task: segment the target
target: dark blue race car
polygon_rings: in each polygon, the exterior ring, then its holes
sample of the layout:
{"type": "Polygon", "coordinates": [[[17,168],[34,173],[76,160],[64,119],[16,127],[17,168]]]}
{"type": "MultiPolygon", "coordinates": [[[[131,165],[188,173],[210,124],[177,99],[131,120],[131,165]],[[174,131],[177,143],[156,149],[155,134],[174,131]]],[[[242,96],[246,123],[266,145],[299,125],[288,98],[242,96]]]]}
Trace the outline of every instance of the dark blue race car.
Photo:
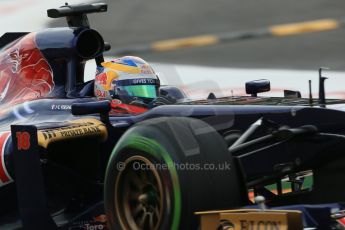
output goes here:
{"type": "Polygon", "coordinates": [[[340,217],[334,213],[342,209],[342,203],[345,199],[345,187],[343,181],[345,177],[345,101],[325,98],[323,84],[324,78],[320,75],[320,99],[300,98],[299,92],[285,91],[286,97],[270,98],[257,97],[257,93],[269,90],[269,81],[261,80],[247,83],[246,90],[252,96],[216,98],[212,93],[206,100],[192,101],[184,98],[183,92],[175,87],[165,86],[160,89],[161,96],[175,99],[175,104],[157,106],[144,113],[136,115],[114,113],[109,101],[101,101],[94,99],[92,82],[84,82],[84,65],[87,60],[95,59],[97,66],[103,61],[103,52],[110,48],[97,31],[90,28],[86,14],[106,11],[106,4],[97,3],[85,5],[66,5],[57,9],[48,10],[48,16],[55,18],[66,17],[69,27],[49,29],[34,33],[7,33],[0,38],[0,229],[138,229],[198,229],[199,221],[194,212],[201,211],[251,207],[255,196],[265,196],[267,207],[303,210],[305,227],[330,228],[339,228],[332,216],[340,217]]]}

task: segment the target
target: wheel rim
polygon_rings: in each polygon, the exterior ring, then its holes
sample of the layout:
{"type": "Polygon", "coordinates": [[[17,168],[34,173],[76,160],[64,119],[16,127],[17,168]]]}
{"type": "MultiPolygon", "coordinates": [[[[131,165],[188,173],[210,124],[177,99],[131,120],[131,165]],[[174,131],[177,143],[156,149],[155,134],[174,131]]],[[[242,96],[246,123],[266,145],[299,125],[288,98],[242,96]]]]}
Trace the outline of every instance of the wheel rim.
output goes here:
{"type": "Polygon", "coordinates": [[[116,214],[123,229],[135,229],[146,230],[158,229],[159,226],[162,219],[163,211],[163,186],[158,172],[151,161],[144,157],[140,156],[132,156],[123,162],[125,166],[123,170],[119,172],[115,185],[115,200],[116,214]]]}

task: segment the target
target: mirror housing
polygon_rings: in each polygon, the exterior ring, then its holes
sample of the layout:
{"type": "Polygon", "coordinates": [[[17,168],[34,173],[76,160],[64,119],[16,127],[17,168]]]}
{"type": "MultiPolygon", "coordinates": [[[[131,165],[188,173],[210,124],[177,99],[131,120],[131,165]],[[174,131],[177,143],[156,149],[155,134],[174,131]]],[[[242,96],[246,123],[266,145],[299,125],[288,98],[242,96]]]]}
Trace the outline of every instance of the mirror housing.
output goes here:
{"type": "Polygon", "coordinates": [[[86,102],[74,103],[72,105],[72,114],[75,115],[81,115],[100,114],[101,121],[106,124],[110,124],[109,117],[109,113],[111,110],[111,106],[110,101],[106,100],[102,100],[104,101],[90,101],[86,102]]]}
{"type": "Polygon", "coordinates": [[[246,82],[245,86],[247,95],[248,94],[251,94],[252,97],[257,97],[257,93],[267,92],[270,91],[270,81],[266,79],[259,79],[261,80],[257,80],[246,82]]]}

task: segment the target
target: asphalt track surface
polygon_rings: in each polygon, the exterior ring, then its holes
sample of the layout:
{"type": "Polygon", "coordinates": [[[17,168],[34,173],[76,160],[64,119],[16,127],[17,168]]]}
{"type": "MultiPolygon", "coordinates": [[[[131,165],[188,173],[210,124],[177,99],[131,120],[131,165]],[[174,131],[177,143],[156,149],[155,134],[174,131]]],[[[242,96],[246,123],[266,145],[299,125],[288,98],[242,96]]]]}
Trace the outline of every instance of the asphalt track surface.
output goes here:
{"type": "MultiPolygon", "coordinates": [[[[148,44],[161,40],[211,34],[257,30],[273,25],[292,23],[328,18],[337,19],[345,19],[345,0],[258,0],[253,1],[247,0],[214,0],[210,1],[202,0],[108,0],[108,14],[97,14],[90,16],[92,26],[100,31],[112,45],[112,51],[148,44]]],[[[142,57],[150,61],[167,63],[190,64],[213,66],[250,68],[316,69],[320,66],[327,66],[335,70],[345,70],[345,27],[332,30],[281,37],[267,37],[234,41],[207,46],[180,49],[164,52],[137,53],[142,57]]],[[[61,25],[61,21],[53,24],[54,26],[61,25]]]]}

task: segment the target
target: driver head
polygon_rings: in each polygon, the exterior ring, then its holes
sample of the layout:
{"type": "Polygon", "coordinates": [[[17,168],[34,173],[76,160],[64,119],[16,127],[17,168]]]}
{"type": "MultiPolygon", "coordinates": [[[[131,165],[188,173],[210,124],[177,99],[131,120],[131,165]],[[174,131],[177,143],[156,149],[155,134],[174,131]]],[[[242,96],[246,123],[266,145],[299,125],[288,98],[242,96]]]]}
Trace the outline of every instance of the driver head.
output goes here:
{"type": "Polygon", "coordinates": [[[127,56],[104,62],[103,62],[101,67],[97,67],[94,92],[96,97],[99,99],[106,99],[110,100],[115,99],[119,99],[124,103],[129,104],[134,101],[141,101],[146,104],[147,104],[157,97],[160,84],[159,79],[150,65],[145,61],[138,57],[127,56]]]}

